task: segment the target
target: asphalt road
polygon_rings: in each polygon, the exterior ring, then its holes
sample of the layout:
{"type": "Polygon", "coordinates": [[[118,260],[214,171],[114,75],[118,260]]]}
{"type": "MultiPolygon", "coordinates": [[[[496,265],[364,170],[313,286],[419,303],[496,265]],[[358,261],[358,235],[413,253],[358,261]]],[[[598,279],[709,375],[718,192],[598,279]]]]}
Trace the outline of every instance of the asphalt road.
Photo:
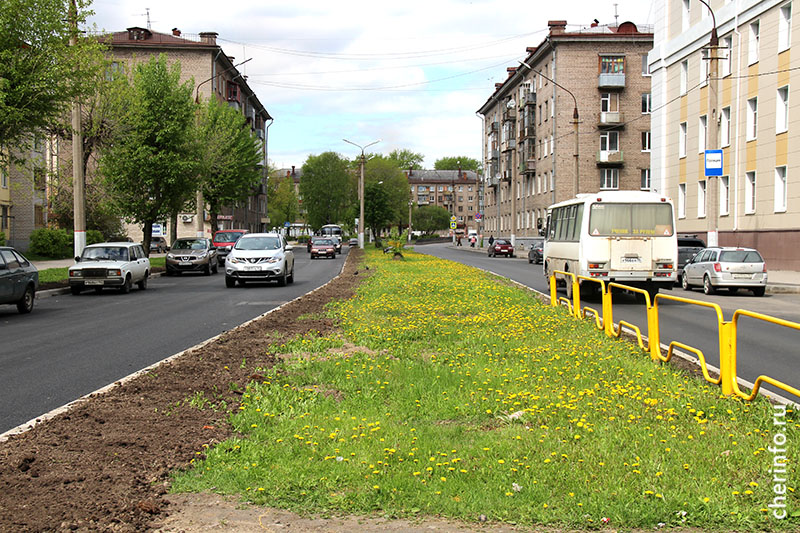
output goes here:
{"type": "Polygon", "coordinates": [[[141,291],[135,288],[126,296],[109,289],[101,293],[85,292],[78,296],[68,294],[37,299],[35,310],[30,315],[19,315],[14,306],[0,306],[0,433],[6,431],[185,349],[245,322],[326,283],[341,271],[348,247],[334,260],[327,259],[310,261],[305,247],[295,247],[295,283],[279,288],[276,283],[250,284],[244,287],[225,288],[223,272],[210,276],[187,274],[176,277],[159,277],[151,279],[147,290],[141,291]]]}
{"type": "MultiPolygon", "coordinates": [[[[800,331],[767,323],[751,318],[739,319],[738,332],[737,373],[739,377],[752,382],[762,373],[800,389],[800,331]]],[[[718,332],[716,314],[712,309],[659,299],[660,340],[664,345],[676,340],[702,350],[709,364],[719,368],[718,332]]],[[[501,257],[491,258],[468,248],[453,248],[448,244],[430,244],[416,247],[416,251],[463,263],[504,276],[543,293],[549,294],[549,285],[542,272],[542,266],[528,263],[526,257],[510,259],[501,257]]],[[[677,286],[669,294],[718,304],[722,308],[724,320],[731,320],[734,310],[745,309],[800,323],[800,294],[769,294],[759,298],[744,290],[737,295],[719,294],[707,296],[699,290],[687,292],[677,286]]],[[[615,323],[622,320],[635,324],[647,335],[647,329],[644,305],[637,303],[635,297],[627,294],[615,295],[613,310],[615,323]]],[[[601,310],[600,300],[584,301],[582,305],[601,310]]],[[[561,288],[558,296],[565,296],[561,288]]]]}

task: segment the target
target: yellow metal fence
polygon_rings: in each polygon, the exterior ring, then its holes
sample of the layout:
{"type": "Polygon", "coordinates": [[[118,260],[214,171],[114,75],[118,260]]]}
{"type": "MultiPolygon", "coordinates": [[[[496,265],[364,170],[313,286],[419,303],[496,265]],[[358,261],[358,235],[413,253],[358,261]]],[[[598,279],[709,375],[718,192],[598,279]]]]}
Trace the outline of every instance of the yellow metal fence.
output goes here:
{"type": "Polygon", "coordinates": [[[655,361],[667,362],[671,359],[676,348],[695,354],[699,361],[704,378],[711,383],[721,386],[724,395],[735,395],[749,402],[756,397],[762,384],[766,383],[800,398],[800,390],[776,379],[765,375],[759,376],[754,383],[753,390],[748,393],[741,390],[738,384],[736,370],[737,348],[737,326],[740,317],[747,317],[800,331],[800,324],[758,313],[742,310],[735,311],[730,321],[725,321],[721,307],[717,304],[659,293],[652,299],[646,290],[613,282],[608,284],[604,281],[563,271],[554,271],[550,278],[550,300],[552,306],[564,305],[575,318],[584,319],[591,315],[597,327],[611,337],[620,337],[624,325],[635,332],[639,347],[655,361]],[[720,360],[720,376],[712,379],[702,350],[677,341],[672,341],[668,346],[666,356],[661,352],[658,303],[662,300],[669,300],[712,309],[716,314],[720,360]],[[621,319],[615,327],[613,316],[612,293],[613,287],[643,295],[645,301],[648,335],[646,346],[639,327],[621,319]],[[580,282],[598,285],[601,296],[601,311],[588,307],[581,307],[580,290],[580,282]],[[571,289],[571,298],[557,296],[557,280],[556,275],[561,276],[571,289]]]}

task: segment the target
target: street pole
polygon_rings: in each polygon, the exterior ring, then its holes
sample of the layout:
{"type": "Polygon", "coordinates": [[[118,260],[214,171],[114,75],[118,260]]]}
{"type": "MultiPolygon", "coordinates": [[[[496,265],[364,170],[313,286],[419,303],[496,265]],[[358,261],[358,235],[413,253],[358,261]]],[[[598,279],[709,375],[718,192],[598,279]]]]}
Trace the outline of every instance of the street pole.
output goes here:
{"type": "MultiPolygon", "coordinates": [[[[709,45],[709,80],[708,101],[709,117],[707,131],[707,149],[719,149],[719,133],[717,121],[719,117],[717,112],[718,106],[718,96],[719,82],[718,77],[719,59],[718,55],[719,45],[714,12],[705,0],[699,1],[708,8],[712,16],[712,28],[709,45]]],[[[706,176],[707,189],[706,193],[707,211],[707,246],[718,246],[718,224],[720,176],[706,176]]]]}
{"type": "Polygon", "coordinates": [[[341,139],[347,143],[353,145],[361,149],[360,171],[359,190],[360,209],[358,234],[359,248],[363,250],[364,248],[364,229],[365,225],[364,216],[364,190],[365,168],[365,149],[368,147],[378,143],[380,139],[363,146],[363,147],[346,139],[341,139]]]}
{"type": "MultiPolygon", "coordinates": [[[[86,244],[85,190],[85,180],[83,164],[83,140],[81,118],[82,113],[80,101],[77,97],[73,102],[71,120],[72,118],[73,186],[74,230],[74,248],[73,252],[75,257],[80,256],[86,244]]],[[[78,29],[77,22],[77,11],[76,0],[71,0],[69,17],[72,33],[70,40],[70,46],[77,46],[78,29]]]]}
{"type": "Polygon", "coordinates": [[[408,204],[409,208],[408,227],[408,233],[407,240],[409,244],[411,242],[412,224],[412,211],[413,199],[408,201],[410,202],[408,204]]]}

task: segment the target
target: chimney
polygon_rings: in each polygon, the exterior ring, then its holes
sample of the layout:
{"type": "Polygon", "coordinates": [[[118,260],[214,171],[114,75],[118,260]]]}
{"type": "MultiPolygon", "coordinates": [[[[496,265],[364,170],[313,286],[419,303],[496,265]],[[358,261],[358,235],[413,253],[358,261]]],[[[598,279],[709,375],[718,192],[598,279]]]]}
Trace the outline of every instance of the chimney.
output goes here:
{"type": "Polygon", "coordinates": [[[501,83],[495,83],[495,89],[497,89],[501,87],[502,87],[503,84],[501,83]]]}
{"type": "Polygon", "coordinates": [[[538,47],[526,47],[526,52],[530,54],[536,52],[537,48],[538,47]]]}
{"type": "Polygon", "coordinates": [[[599,25],[599,21],[598,19],[594,19],[591,24],[591,25],[589,26],[593,28],[598,26],[599,25]]]}
{"type": "Polygon", "coordinates": [[[181,30],[178,29],[178,28],[174,28],[171,30],[173,36],[181,36],[181,30]]]}
{"type": "Polygon", "coordinates": [[[408,173],[408,177],[410,178],[412,176],[413,168],[412,166],[409,166],[408,173]]]}
{"type": "Polygon", "coordinates": [[[516,71],[518,69],[515,67],[507,67],[507,72],[509,76],[513,75],[516,71]]]}
{"type": "Polygon", "coordinates": [[[216,39],[219,33],[213,32],[202,32],[198,35],[200,35],[201,41],[205,44],[216,46],[216,39]]]}
{"type": "Polygon", "coordinates": [[[567,22],[566,20],[549,20],[548,23],[551,35],[554,34],[563,34],[566,28],[567,22]]]}
{"type": "Polygon", "coordinates": [[[291,175],[294,176],[295,176],[295,165],[292,165],[291,175]]]}

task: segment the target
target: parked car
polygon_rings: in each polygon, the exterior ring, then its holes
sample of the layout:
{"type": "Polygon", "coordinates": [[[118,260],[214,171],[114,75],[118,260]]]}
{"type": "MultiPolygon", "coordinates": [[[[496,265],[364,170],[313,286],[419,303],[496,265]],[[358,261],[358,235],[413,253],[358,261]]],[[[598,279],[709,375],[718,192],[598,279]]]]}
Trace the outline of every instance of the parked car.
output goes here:
{"type": "Polygon", "coordinates": [[[542,263],[543,257],[543,240],[534,240],[530,246],[528,253],[528,260],[529,264],[535,263],[538,264],[542,263]]]}
{"type": "Polygon", "coordinates": [[[342,240],[341,236],[337,235],[332,235],[328,238],[331,238],[333,240],[335,249],[337,253],[341,254],[342,250],[342,240]]]}
{"type": "Polygon", "coordinates": [[[235,243],[240,237],[248,233],[248,230],[242,229],[230,229],[226,230],[219,230],[214,233],[212,240],[212,244],[217,250],[217,261],[220,266],[224,265],[226,256],[227,256],[235,243]]]}
{"type": "Polygon", "coordinates": [[[286,242],[283,236],[277,233],[249,233],[238,239],[226,259],[225,268],[225,280],[227,288],[232,288],[237,282],[242,286],[248,281],[260,281],[277,280],[279,285],[283,286],[294,281],[294,255],[292,251],[293,247],[286,242]]]}
{"type": "Polygon", "coordinates": [[[685,264],[700,251],[706,247],[706,243],[696,235],[677,234],[678,257],[678,261],[676,282],[681,284],[681,278],[685,264]]]}
{"type": "Polygon", "coordinates": [[[12,247],[0,246],[0,304],[15,304],[20,314],[29,313],[33,310],[36,292],[39,286],[39,274],[37,268],[21,254],[12,247]]]}
{"type": "Polygon", "coordinates": [[[217,251],[209,238],[180,238],[173,242],[170,253],[167,254],[165,262],[165,272],[167,276],[188,272],[202,272],[206,275],[217,272],[219,267],[217,257],[217,251]]]}
{"type": "Polygon", "coordinates": [[[501,239],[497,239],[489,246],[488,251],[488,257],[495,257],[499,254],[508,257],[514,257],[514,248],[509,240],[501,239]]]}
{"type": "Polygon", "coordinates": [[[107,242],[90,245],[85,248],[80,256],[75,258],[76,264],[69,268],[69,283],[72,294],[77,295],[85,289],[93,288],[98,293],[104,288],[111,287],[119,289],[123,293],[129,293],[135,282],[140,290],[146,290],[151,268],[150,262],[145,254],[141,244],[125,242],[107,242]]]}
{"type": "Polygon", "coordinates": [[[358,239],[356,238],[351,238],[348,243],[349,247],[358,247],[358,239]]]}
{"type": "Polygon", "coordinates": [[[151,253],[164,253],[170,249],[165,237],[159,236],[152,236],[151,239],[149,248],[151,253]]]}
{"type": "Polygon", "coordinates": [[[734,293],[741,288],[750,289],[756,297],[764,295],[768,277],[766,265],[764,260],[757,250],[750,248],[722,247],[711,247],[703,250],[697,254],[685,265],[681,278],[681,283],[684,290],[690,290],[695,286],[702,286],[704,293],[709,295],[715,293],[718,288],[725,288],[734,293]]]}
{"type": "Polygon", "coordinates": [[[310,258],[312,259],[322,257],[336,258],[336,250],[334,240],[330,238],[317,239],[312,245],[310,251],[310,258]]]}

